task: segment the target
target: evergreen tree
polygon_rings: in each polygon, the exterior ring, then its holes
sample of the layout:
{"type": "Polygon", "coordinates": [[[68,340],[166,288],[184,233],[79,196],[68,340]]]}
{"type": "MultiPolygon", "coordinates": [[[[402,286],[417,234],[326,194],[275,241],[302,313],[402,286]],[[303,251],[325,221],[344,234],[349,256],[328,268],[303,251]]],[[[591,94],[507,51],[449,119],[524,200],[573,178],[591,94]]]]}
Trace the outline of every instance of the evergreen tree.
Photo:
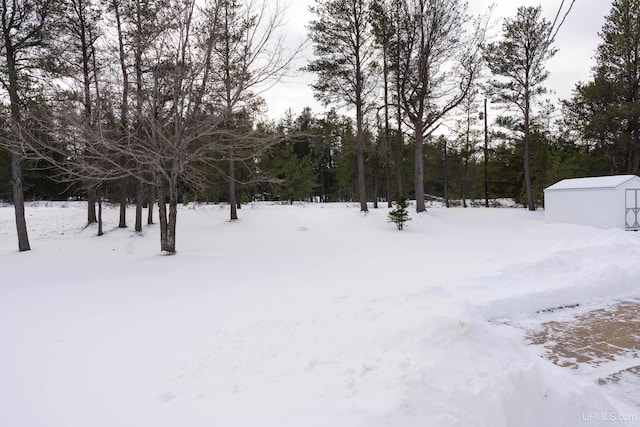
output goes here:
{"type": "Polygon", "coordinates": [[[577,84],[572,99],[564,103],[565,113],[569,126],[578,130],[581,138],[587,142],[592,157],[606,158],[608,165],[599,173],[638,173],[640,166],[640,0],[614,0],[610,13],[606,18],[600,36],[602,40],[596,51],[596,63],[591,81],[577,84]]]}
{"type": "Polygon", "coordinates": [[[368,212],[366,192],[364,159],[365,141],[365,115],[370,106],[372,91],[375,86],[376,70],[374,37],[371,30],[369,5],[367,0],[319,0],[311,10],[317,17],[309,25],[309,35],[314,45],[314,53],[317,58],[310,62],[306,69],[317,74],[317,81],[313,86],[316,96],[326,104],[344,104],[355,109],[356,115],[356,155],[358,194],[361,212],[368,212]]]}
{"type": "Polygon", "coordinates": [[[279,200],[288,200],[291,205],[294,200],[302,200],[311,198],[313,190],[317,185],[317,178],[314,172],[311,147],[309,139],[310,135],[301,127],[308,128],[311,117],[309,110],[305,110],[299,118],[294,119],[292,112],[289,110],[279,126],[278,133],[285,135],[283,141],[274,147],[261,158],[258,168],[275,179],[271,186],[271,196],[279,200]]]}
{"type": "MultiPolygon", "coordinates": [[[[345,200],[339,189],[338,166],[342,161],[340,157],[343,150],[345,140],[351,139],[351,123],[349,118],[337,114],[335,110],[330,110],[322,118],[312,118],[309,122],[306,117],[311,112],[303,112],[299,119],[299,131],[304,135],[310,135],[310,153],[314,171],[318,180],[314,193],[322,201],[334,201],[345,200]]],[[[351,169],[354,170],[355,156],[346,166],[351,165],[351,169]]],[[[354,175],[352,182],[357,182],[354,175]]]]}
{"type": "Polygon", "coordinates": [[[309,155],[298,156],[295,152],[292,144],[282,143],[273,153],[271,159],[273,168],[272,172],[277,180],[273,187],[273,195],[280,200],[288,200],[291,205],[294,200],[301,200],[308,199],[316,185],[316,177],[313,171],[312,163],[309,155]]]}
{"type": "Polygon", "coordinates": [[[578,141],[592,155],[592,159],[598,161],[594,163],[593,174],[608,174],[627,173],[628,168],[625,161],[627,157],[618,141],[622,133],[621,129],[623,124],[618,120],[616,84],[607,80],[597,72],[592,81],[584,83],[578,83],[574,89],[572,99],[563,101],[563,126],[570,139],[578,141]]]}
{"type": "Polygon", "coordinates": [[[530,154],[532,105],[533,99],[547,91],[542,85],[549,75],[543,64],[555,54],[555,50],[550,47],[553,41],[552,35],[553,25],[543,18],[541,7],[519,7],[515,19],[505,19],[503,27],[503,39],[487,45],[484,52],[485,59],[489,68],[493,74],[504,79],[490,81],[490,86],[497,101],[502,103],[515,105],[523,115],[523,161],[528,210],[535,210],[534,196],[531,177],[530,154]]]}
{"type": "MultiPolygon", "coordinates": [[[[380,153],[384,160],[385,184],[385,191],[388,207],[392,207],[391,175],[392,161],[391,155],[392,151],[390,143],[390,83],[392,63],[391,52],[392,41],[395,35],[395,29],[393,23],[391,5],[387,0],[372,0],[371,5],[371,13],[372,29],[377,46],[380,51],[382,66],[383,88],[383,95],[382,106],[384,117],[383,125],[378,125],[380,153]]],[[[374,194],[374,198],[377,207],[377,194],[374,194]]]]}
{"type": "Polygon", "coordinates": [[[461,117],[456,122],[456,132],[458,136],[454,141],[454,148],[457,149],[460,160],[460,179],[461,197],[463,201],[463,207],[467,207],[467,199],[469,192],[469,170],[472,165],[474,155],[478,152],[481,139],[479,126],[479,112],[476,100],[478,92],[475,87],[468,95],[459,108],[461,117]]]}
{"type": "Polygon", "coordinates": [[[30,251],[25,215],[22,167],[23,159],[22,152],[21,129],[25,125],[24,120],[26,101],[29,96],[41,89],[39,79],[45,75],[49,69],[56,67],[57,58],[52,54],[53,50],[51,45],[59,4],[51,0],[0,0],[0,97],[3,101],[8,99],[9,109],[7,120],[10,130],[7,143],[11,152],[12,188],[19,251],[30,251]]]}
{"type": "Polygon", "coordinates": [[[397,200],[393,202],[393,208],[388,214],[388,222],[392,222],[396,224],[398,230],[403,230],[404,226],[406,222],[411,220],[408,213],[409,202],[404,196],[400,196],[397,200]]]}

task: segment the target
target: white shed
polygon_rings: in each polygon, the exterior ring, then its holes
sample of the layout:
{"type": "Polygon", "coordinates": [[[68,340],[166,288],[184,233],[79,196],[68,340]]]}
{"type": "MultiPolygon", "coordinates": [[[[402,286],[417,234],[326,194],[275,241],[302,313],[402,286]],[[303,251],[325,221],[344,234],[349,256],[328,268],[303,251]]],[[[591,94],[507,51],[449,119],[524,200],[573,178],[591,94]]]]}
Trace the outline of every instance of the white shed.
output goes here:
{"type": "Polygon", "coordinates": [[[560,181],[544,190],[545,208],[545,222],[579,224],[602,228],[617,228],[629,230],[640,230],[639,214],[640,210],[640,177],[633,175],[608,176],[568,179],[560,181]]]}

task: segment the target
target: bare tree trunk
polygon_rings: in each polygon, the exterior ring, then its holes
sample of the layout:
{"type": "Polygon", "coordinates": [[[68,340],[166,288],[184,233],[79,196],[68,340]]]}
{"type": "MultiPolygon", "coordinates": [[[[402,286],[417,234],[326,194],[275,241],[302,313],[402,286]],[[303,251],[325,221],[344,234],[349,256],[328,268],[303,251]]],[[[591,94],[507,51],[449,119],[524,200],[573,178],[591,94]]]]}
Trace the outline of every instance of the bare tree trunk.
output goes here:
{"type": "Polygon", "coordinates": [[[30,250],[27,227],[26,225],[22,173],[22,158],[20,154],[21,148],[18,129],[21,120],[20,109],[20,101],[18,93],[18,76],[16,68],[16,64],[15,55],[8,32],[5,36],[5,47],[6,53],[8,78],[9,82],[8,88],[10,105],[11,123],[12,130],[11,141],[11,157],[12,187],[14,208],[19,251],[21,252],[30,250]]]}
{"type": "Polygon", "coordinates": [[[238,219],[237,212],[236,188],[235,175],[235,163],[233,159],[233,148],[230,148],[229,153],[229,193],[230,215],[230,220],[233,221],[238,219]]]}
{"type": "Polygon", "coordinates": [[[166,251],[169,246],[167,237],[168,229],[168,220],[166,207],[165,194],[161,184],[158,184],[158,199],[159,221],[160,227],[161,247],[161,251],[166,251]]]}
{"type": "MultiPolygon", "coordinates": [[[[360,143],[358,143],[357,154],[357,165],[358,187],[358,196],[360,207],[361,212],[368,212],[367,200],[366,195],[365,171],[364,162],[364,150],[360,143]]],[[[364,134],[360,138],[364,139],[364,134]]]]}
{"type": "Polygon", "coordinates": [[[467,208],[467,187],[468,165],[468,157],[466,157],[464,161],[463,173],[462,180],[462,190],[463,208],[467,208]]]}
{"type": "Polygon", "coordinates": [[[98,231],[97,235],[100,236],[104,235],[103,234],[103,228],[102,207],[102,196],[101,193],[98,197],[98,213],[97,217],[98,225],[98,231]]]}
{"type": "Polygon", "coordinates": [[[392,207],[392,201],[393,195],[392,197],[391,178],[391,162],[389,150],[387,150],[387,159],[385,159],[386,163],[385,174],[385,190],[388,209],[392,207]]]}
{"type": "Polygon", "coordinates": [[[401,196],[405,195],[404,188],[402,167],[403,163],[403,144],[402,121],[402,110],[400,102],[400,90],[398,86],[398,94],[397,117],[398,125],[397,134],[398,132],[397,139],[398,137],[397,145],[396,168],[398,191],[398,195],[401,196]]]}
{"type": "MultiPolygon", "coordinates": [[[[143,98],[143,71],[142,67],[143,45],[142,39],[143,35],[143,30],[142,25],[143,15],[140,0],[135,1],[136,11],[136,33],[134,39],[135,44],[134,63],[136,82],[136,117],[135,144],[142,144],[143,98]]],[[[135,231],[139,233],[142,232],[142,219],[145,187],[140,177],[136,178],[136,204],[135,227],[135,231]]],[[[144,170],[142,166],[138,166],[139,177],[143,175],[144,170]]]]}
{"type": "Polygon", "coordinates": [[[96,210],[96,188],[94,185],[90,185],[87,191],[87,201],[88,205],[87,214],[87,220],[88,224],[97,223],[96,210]]]}
{"type": "Polygon", "coordinates": [[[473,95],[469,98],[468,103],[465,107],[467,111],[466,129],[465,140],[465,144],[463,152],[464,154],[464,158],[462,178],[461,184],[463,208],[467,208],[466,191],[466,185],[468,170],[468,161],[472,151],[470,145],[471,119],[471,107],[470,103],[473,102],[473,95]]]}
{"type": "Polygon", "coordinates": [[[142,232],[142,218],[144,199],[144,184],[140,179],[136,179],[136,208],[135,227],[135,231],[139,233],[142,232]]]}
{"type": "Polygon", "coordinates": [[[158,200],[161,236],[161,250],[167,254],[172,255],[176,253],[176,235],[177,213],[178,198],[177,189],[177,179],[172,179],[168,182],[169,204],[169,211],[167,215],[167,204],[165,199],[166,195],[163,188],[159,187],[158,190],[158,200]]]}
{"type": "MultiPolygon", "coordinates": [[[[119,51],[119,58],[123,81],[122,90],[121,116],[120,118],[122,130],[129,139],[128,124],[129,105],[128,103],[129,99],[128,95],[129,91],[129,81],[126,63],[126,55],[124,45],[124,37],[121,24],[120,6],[118,0],[112,0],[112,4],[116,20],[119,51]]],[[[119,197],[120,207],[120,215],[119,228],[126,228],[126,198],[127,196],[126,181],[124,178],[120,184],[120,193],[119,197]]],[[[124,162],[123,158],[120,162],[124,162]]]]}
{"type": "Polygon", "coordinates": [[[120,207],[119,224],[119,228],[127,228],[126,221],[127,196],[127,183],[125,178],[119,184],[119,201],[120,207]]]}
{"type": "Polygon", "coordinates": [[[166,241],[166,245],[163,250],[169,254],[176,254],[176,236],[177,214],[178,197],[177,193],[177,189],[170,190],[169,211],[169,218],[167,226],[166,241]]]}
{"type": "MultiPolygon", "coordinates": [[[[373,200],[374,209],[378,209],[378,201],[379,181],[377,171],[374,171],[374,179],[373,200]]],[[[377,166],[377,161],[376,163],[376,168],[377,166]]]]}
{"type": "Polygon", "coordinates": [[[368,212],[366,192],[364,157],[364,147],[365,143],[364,126],[363,122],[364,120],[364,114],[362,110],[362,102],[358,101],[356,108],[357,134],[356,149],[357,167],[358,195],[361,212],[368,212]]]}
{"type": "Polygon", "coordinates": [[[414,122],[415,136],[415,157],[414,180],[416,204],[416,212],[426,212],[424,188],[424,139],[422,125],[420,121],[414,122]]]}
{"type": "Polygon", "coordinates": [[[448,158],[447,143],[445,140],[444,145],[444,191],[445,205],[448,209],[450,207],[449,190],[449,183],[448,158]]]}
{"type": "MultiPolygon", "coordinates": [[[[396,78],[396,85],[395,89],[396,93],[396,102],[397,126],[397,147],[396,168],[398,191],[398,196],[401,197],[405,196],[402,167],[403,165],[403,139],[402,122],[403,118],[402,99],[402,85],[401,80],[397,74],[396,78]]],[[[401,68],[401,56],[400,49],[396,49],[396,54],[394,58],[396,73],[398,73],[401,68]]],[[[395,12],[394,16],[397,28],[401,25],[400,14],[400,4],[398,1],[395,5],[395,12]]],[[[400,46],[401,40],[401,32],[396,30],[396,40],[397,46],[400,46]]]]}
{"type": "Polygon", "coordinates": [[[485,97],[484,102],[484,159],[484,185],[485,207],[489,208],[489,191],[488,168],[488,129],[487,106],[487,100],[485,97]]]}
{"type": "MultiPolygon", "coordinates": [[[[98,225],[98,235],[102,235],[103,230],[102,215],[102,198],[103,198],[100,184],[98,184],[89,188],[89,193],[88,197],[89,201],[92,206],[88,210],[88,218],[90,222],[92,211],[95,216],[95,202],[97,199],[98,205],[98,210],[99,210],[97,219],[98,225]]],[[[91,72],[93,76],[93,80],[96,100],[96,106],[98,121],[100,116],[100,88],[98,76],[98,69],[95,51],[93,51],[91,55],[91,72]]],[[[90,38],[93,38],[90,33],[90,38]]]]}
{"type": "Polygon", "coordinates": [[[525,183],[528,211],[535,211],[536,209],[533,197],[530,162],[530,106],[528,93],[525,95],[524,139],[523,143],[524,147],[524,161],[525,183]]]}
{"type": "Polygon", "coordinates": [[[19,251],[21,252],[30,250],[30,246],[29,242],[25,216],[25,209],[23,188],[22,181],[21,158],[15,151],[11,156],[13,199],[18,240],[19,251]]]}
{"type": "Polygon", "coordinates": [[[154,189],[151,185],[149,189],[148,205],[148,209],[147,224],[150,225],[154,223],[153,220],[153,216],[154,196],[154,189]]]}
{"type": "Polygon", "coordinates": [[[383,65],[384,87],[384,139],[385,161],[385,189],[388,209],[392,207],[391,173],[391,152],[389,140],[390,138],[389,103],[389,75],[388,40],[385,34],[385,40],[383,50],[383,65]]]}
{"type": "MultiPolygon", "coordinates": [[[[80,41],[82,69],[84,96],[84,102],[85,126],[91,127],[92,123],[91,77],[92,51],[90,44],[92,43],[90,31],[88,33],[88,25],[86,21],[86,11],[82,0],[75,4],[77,16],[79,23],[78,29],[79,33],[80,41]]],[[[96,191],[94,185],[89,184],[87,193],[87,223],[90,224],[97,222],[96,213],[96,191]]]]}

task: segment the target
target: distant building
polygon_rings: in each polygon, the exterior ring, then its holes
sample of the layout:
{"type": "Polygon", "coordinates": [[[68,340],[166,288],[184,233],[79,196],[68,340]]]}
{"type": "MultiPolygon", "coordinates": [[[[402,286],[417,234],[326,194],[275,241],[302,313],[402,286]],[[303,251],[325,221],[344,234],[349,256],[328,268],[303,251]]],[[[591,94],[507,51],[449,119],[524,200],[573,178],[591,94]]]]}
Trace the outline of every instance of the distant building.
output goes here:
{"type": "Polygon", "coordinates": [[[640,230],[640,178],[635,175],[617,175],[611,176],[566,179],[552,185],[544,190],[545,210],[545,221],[551,223],[566,223],[584,225],[607,229],[612,228],[618,228],[628,230],[640,230]]]}

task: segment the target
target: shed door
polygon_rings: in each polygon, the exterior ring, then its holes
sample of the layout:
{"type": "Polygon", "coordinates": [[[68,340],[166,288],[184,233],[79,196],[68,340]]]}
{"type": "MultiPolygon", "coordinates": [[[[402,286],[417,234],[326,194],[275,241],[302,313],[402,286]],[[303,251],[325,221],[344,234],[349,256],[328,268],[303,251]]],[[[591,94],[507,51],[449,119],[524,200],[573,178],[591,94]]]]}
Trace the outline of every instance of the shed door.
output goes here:
{"type": "Polygon", "coordinates": [[[626,189],[625,196],[625,230],[640,230],[639,214],[640,212],[640,189],[626,189]]]}

